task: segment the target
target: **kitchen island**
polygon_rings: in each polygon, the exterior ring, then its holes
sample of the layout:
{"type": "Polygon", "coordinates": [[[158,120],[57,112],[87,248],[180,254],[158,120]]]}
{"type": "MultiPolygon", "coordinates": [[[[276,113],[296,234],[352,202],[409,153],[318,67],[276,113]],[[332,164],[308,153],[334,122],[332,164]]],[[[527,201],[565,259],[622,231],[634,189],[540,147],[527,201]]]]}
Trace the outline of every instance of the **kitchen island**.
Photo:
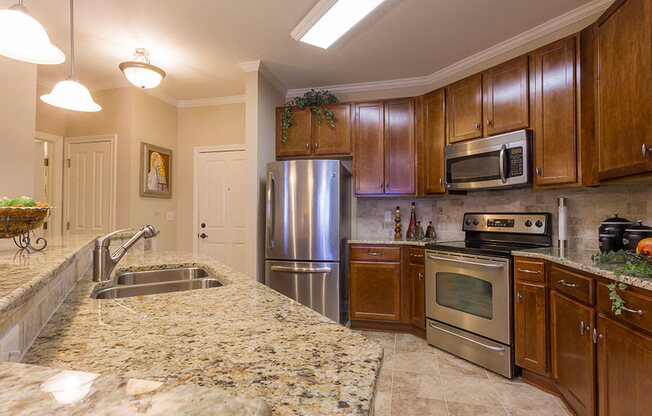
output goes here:
{"type": "Polygon", "coordinates": [[[126,256],[116,270],[142,270],[193,266],[204,268],[225,286],[220,287],[110,300],[90,299],[94,285],[89,272],[81,279],[42,331],[23,359],[24,363],[131,378],[218,388],[236,395],[263,399],[278,415],[369,414],[373,406],[376,382],[382,359],[382,349],[379,345],[220,263],[209,258],[191,254],[142,252],[126,256]]]}

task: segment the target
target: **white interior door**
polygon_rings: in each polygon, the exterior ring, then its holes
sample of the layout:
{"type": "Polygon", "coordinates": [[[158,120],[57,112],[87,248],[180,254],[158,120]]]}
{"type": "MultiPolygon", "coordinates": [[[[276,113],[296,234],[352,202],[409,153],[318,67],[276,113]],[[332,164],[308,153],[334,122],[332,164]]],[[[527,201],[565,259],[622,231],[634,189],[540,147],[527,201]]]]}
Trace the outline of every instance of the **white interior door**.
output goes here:
{"type": "Polygon", "coordinates": [[[197,174],[198,232],[196,237],[198,241],[197,247],[199,252],[213,257],[239,271],[244,272],[245,258],[245,175],[246,158],[244,151],[227,151],[223,152],[209,152],[199,153],[197,174]]]}
{"type": "Polygon", "coordinates": [[[67,158],[70,162],[67,166],[67,174],[66,211],[67,223],[66,227],[69,233],[76,234],[109,232],[112,227],[113,189],[113,146],[111,140],[99,140],[86,142],[70,142],[67,146],[67,158]]]}

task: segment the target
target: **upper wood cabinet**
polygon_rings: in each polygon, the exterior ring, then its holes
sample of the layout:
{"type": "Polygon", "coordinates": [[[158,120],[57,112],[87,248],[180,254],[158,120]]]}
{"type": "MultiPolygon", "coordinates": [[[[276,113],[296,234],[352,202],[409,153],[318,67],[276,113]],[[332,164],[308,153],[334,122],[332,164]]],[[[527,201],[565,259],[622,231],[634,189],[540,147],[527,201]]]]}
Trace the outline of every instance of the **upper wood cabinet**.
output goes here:
{"type": "Polygon", "coordinates": [[[445,89],[443,88],[427,94],[421,98],[419,111],[420,123],[419,143],[420,155],[419,179],[420,183],[421,193],[428,195],[446,193],[444,174],[445,171],[443,150],[446,143],[446,98],[445,89]]]}
{"type": "Polygon", "coordinates": [[[596,134],[598,142],[599,172],[600,180],[647,172],[652,170],[652,13],[650,0],[618,0],[600,17],[596,25],[596,71],[597,81],[595,98],[596,102],[596,134]]]}
{"type": "Polygon", "coordinates": [[[287,129],[287,142],[282,142],[282,120],[284,107],[280,107],[276,109],[276,157],[280,158],[309,156],[311,152],[310,140],[311,118],[309,109],[299,110],[292,110],[293,125],[287,129]]]}
{"type": "Polygon", "coordinates": [[[351,151],[352,129],[351,104],[347,103],[336,103],[325,106],[336,115],[334,127],[330,126],[328,120],[322,119],[321,124],[317,120],[317,116],[311,112],[311,117],[313,154],[317,156],[351,156],[351,151]]]}
{"type": "Polygon", "coordinates": [[[541,284],[534,284],[517,280],[515,284],[514,314],[515,344],[515,361],[517,365],[540,374],[546,374],[548,370],[547,349],[547,321],[546,286],[541,284]]]}
{"type": "Polygon", "coordinates": [[[485,136],[493,135],[526,128],[529,126],[529,81],[528,77],[529,71],[529,57],[524,55],[488,69],[483,74],[483,105],[485,136]]]}
{"type": "Polygon", "coordinates": [[[325,106],[336,115],[334,128],[330,126],[328,121],[323,116],[320,124],[315,113],[308,108],[302,110],[294,109],[292,119],[294,124],[287,129],[287,141],[283,144],[282,137],[282,119],[284,107],[276,108],[276,159],[326,156],[333,157],[346,157],[351,156],[351,138],[352,134],[351,103],[335,103],[325,106]]]}
{"type": "Polygon", "coordinates": [[[479,73],[454,83],[446,87],[448,127],[448,143],[454,143],[466,140],[482,137],[483,132],[482,127],[482,74],[479,73]]]}
{"type": "Polygon", "coordinates": [[[355,191],[355,196],[384,195],[415,195],[415,153],[416,149],[414,99],[410,98],[376,102],[355,103],[354,152],[353,158],[355,191]]]}
{"type": "Polygon", "coordinates": [[[532,55],[534,70],[535,109],[534,138],[535,145],[534,160],[535,173],[534,180],[535,185],[557,185],[577,182],[578,153],[576,135],[576,37],[572,36],[553,43],[537,50],[532,55]]]}

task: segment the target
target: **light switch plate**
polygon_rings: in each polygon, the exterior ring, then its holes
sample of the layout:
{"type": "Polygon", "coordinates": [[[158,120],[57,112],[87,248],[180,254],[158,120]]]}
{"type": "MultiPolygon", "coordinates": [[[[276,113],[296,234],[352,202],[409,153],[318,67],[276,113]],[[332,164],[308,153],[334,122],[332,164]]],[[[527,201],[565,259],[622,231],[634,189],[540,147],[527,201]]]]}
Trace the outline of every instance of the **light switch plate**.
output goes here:
{"type": "Polygon", "coordinates": [[[173,211],[169,211],[167,212],[166,213],[166,220],[169,221],[174,221],[175,216],[173,211]]]}
{"type": "Polygon", "coordinates": [[[392,212],[390,211],[385,211],[385,222],[392,222],[392,212]]]}

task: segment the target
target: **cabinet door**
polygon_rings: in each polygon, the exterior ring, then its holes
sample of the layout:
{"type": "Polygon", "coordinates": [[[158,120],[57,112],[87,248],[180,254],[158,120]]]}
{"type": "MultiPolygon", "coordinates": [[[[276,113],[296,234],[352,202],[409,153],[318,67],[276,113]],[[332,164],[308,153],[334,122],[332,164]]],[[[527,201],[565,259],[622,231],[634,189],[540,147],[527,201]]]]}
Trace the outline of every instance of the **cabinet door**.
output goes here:
{"type": "Polygon", "coordinates": [[[400,262],[373,262],[351,261],[349,274],[350,282],[350,316],[352,320],[360,320],[390,322],[399,322],[401,318],[400,313],[400,262]]]}
{"type": "Polygon", "coordinates": [[[482,137],[482,77],[480,73],[451,84],[447,88],[448,130],[448,143],[454,143],[466,140],[482,137]]]}
{"type": "Polygon", "coordinates": [[[355,195],[375,195],[384,193],[384,114],[382,102],[356,103],[356,116],[353,163],[354,169],[355,195]]]}
{"type": "Polygon", "coordinates": [[[546,318],[547,314],[546,303],[546,286],[531,284],[517,281],[515,285],[514,315],[515,339],[515,356],[516,364],[526,369],[545,375],[547,371],[547,335],[546,318]]]}
{"type": "Polygon", "coordinates": [[[545,185],[573,183],[577,181],[576,107],[575,70],[575,37],[569,37],[539,49],[533,53],[535,77],[535,152],[535,185],[545,185]]]}
{"type": "Polygon", "coordinates": [[[320,124],[315,113],[311,113],[312,138],[313,154],[321,156],[347,156],[351,154],[351,135],[352,131],[351,120],[351,105],[348,103],[340,103],[336,104],[330,104],[325,107],[335,114],[334,128],[330,126],[328,121],[323,116],[320,124]]]}
{"type": "Polygon", "coordinates": [[[409,319],[410,323],[420,328],[425,328],[425,265],[412,263],[410,262],[408,266],[409,290],[409,319]]]}
{"type": "Polygon", "coordinates": [[[529,59],[527,54],[517,58],[494,67],[484,72],[483,84],[484,88],[483,98],[485,121],[485,136],[492,135],[529,127],[529,108],[528,71],[529,59]]]}
{"type": "Polygon", "coordinates": [[[652,338],[645,336],[607,318],[603,315],[598,315],[597,324],[597,331],[602,337],[597,340],[598,407],[598,415],[603,416],[618,416],[622,415],[635,416],[649,415],[652,408],[652,376],[652,338]]]}
{"type": "Polygon", "coordinates": [[[652,147],[652,47],[651,4],[650,0],[619,0],[597,21],[597,61],[596,128],[599,150],[599,180],[640,173],[652,170],[652,152],[642,152],[643,146],[652,147]]]}
{"type": "Polygon", "coordinates": [[[594,414],[595,402],[594,345],[592,338],[592,330],[594,326],[594,311],[589,307],[558,294],[556,291],[551,291],[551,336],[552,358],[552,375],[556,384],[568,403],[579,416],[588,416],[594,414]]]}
{"type": "Polygon", "coordinates": [[[415,194],[415,153],[416,147],[415,132],[414,99],[403,99],[401,100],[393,100],[385,102],[385,167],[384,171],[385,187],[385,194],[415,194]]]}
{"type": "Polygon", "coordinates": [[[292,110],[292,118],[293,124],[288,128],[287,135],[287,140],[284,144],[282,140],[282,116],[284,111],[284,107],[280,107],[276,109],[276,158],[283,158],[301,156],[308,156],[311,154],[310,139],[310,128],[311,124],[310,109],[292,110]]]}
{"type": "Polygon", "coordinates": [[[424,194],[437,194],[445,192],[444,169],[444,156],[443,152],[446,140],[445,131],[445,89],[442,88],[425,95],[423,103],[423,131],[424,163],[422,176],[424,180],[424,194]]]}

